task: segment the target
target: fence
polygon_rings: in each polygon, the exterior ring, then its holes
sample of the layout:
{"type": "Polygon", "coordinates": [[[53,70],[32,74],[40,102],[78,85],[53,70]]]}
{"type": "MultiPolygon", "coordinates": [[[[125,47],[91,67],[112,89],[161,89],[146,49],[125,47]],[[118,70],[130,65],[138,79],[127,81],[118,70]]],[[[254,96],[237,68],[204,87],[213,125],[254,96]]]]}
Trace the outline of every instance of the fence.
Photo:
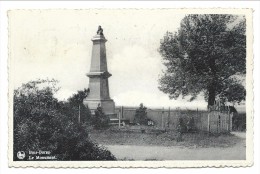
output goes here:
{"type": "MultiPolygon", "coordinates": [[[[194,120],[195,128],[201,131],[206,131],[216,133],[225,132],[229,132],[232,127],[232,114],[230,114],[228,110],[212,110],[208,111],[204,110],[189,110],[173,109],[169,108],[167,109],[161,108],[163,109],[147,109],[147,117],[154,122],[156,128],[163,129],[167,129],[176,130],[179,123],[179,120],[181,117],[186,124],[192,117],[194,120]]],[[[121,121],[128,121],[132,124],[134,122],[135,112],[138,107],[116,107],[116,112],[121,121]]]]}
{"type": "Polygon", "coordinates": [[[246,113],[235,113],[232,120],[232,130],[237,131],[245,131],[246,129],[246,113]]]}

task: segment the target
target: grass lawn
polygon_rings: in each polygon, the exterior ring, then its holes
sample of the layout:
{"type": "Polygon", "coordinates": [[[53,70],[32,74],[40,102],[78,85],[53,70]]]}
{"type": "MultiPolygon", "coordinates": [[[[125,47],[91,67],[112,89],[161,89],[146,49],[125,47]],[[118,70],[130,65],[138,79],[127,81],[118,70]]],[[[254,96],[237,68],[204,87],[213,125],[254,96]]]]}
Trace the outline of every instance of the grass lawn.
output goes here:
{"type": "Polygon", "coordinates": [[[212,135],[205,133],[184,133],[182,136],[182,141],[177,141],[177,137],[178,135],[176,131],[168,131],[164,132],[160,131],[156,131],[147,133],[141,133],[141,131],[137,131],[121,130],[115,128],[111,128],[107,130],[89,130],[89,135],[92,140],[100,144],[105,145],[129,145],[152,146],[167,146],[165,147],[173,146],[177,146],[190,148],[194,148],[223,147],[231,147],[237,144],[237,143],[241,143],[242,139],[230,134],[212,135]]]}

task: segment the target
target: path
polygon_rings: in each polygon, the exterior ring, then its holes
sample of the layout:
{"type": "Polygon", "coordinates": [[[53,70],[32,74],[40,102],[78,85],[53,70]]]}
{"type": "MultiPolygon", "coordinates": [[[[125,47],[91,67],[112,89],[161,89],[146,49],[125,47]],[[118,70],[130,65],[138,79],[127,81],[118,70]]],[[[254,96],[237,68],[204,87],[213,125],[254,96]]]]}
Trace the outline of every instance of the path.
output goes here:
{"type": "Polygon", "coordinates": [[[122,160],[245,160],[246,155],[245,138],[245,133],[238,132],[240,133],[234,133],[234,135],[242,139],[241,143],[238,143],[232,147],[223,148],[219,147],[201,148],[194,148],[196,147],[191,148],[175,146],[168,147],[162,146],[146,146],[124,145],[106,145],[107,148],[115,155],[117,159],[122,160]]]}

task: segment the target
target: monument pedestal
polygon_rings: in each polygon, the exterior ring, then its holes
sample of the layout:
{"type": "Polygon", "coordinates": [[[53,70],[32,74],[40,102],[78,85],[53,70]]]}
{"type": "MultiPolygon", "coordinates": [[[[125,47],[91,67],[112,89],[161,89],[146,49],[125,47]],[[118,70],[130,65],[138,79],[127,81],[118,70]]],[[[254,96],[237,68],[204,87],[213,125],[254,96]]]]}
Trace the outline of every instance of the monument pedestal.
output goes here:
{"type": "Polygon", "coordinates": [[[89,78],[89,90],[90,90],[89,94],[85,100],[83,101],[84,105],[88,106],[92,113],[96,110],[98,106],[100,106],[105,114],[108,115],[114,115],[115,113],[115,105],[114,101],[110,98],[109,91],[109,87],[108,78],[112,75],[108,72],[107,68],[106,51],[105,42],[108,40],[106,40],[103,34],[103,29],[99,26],[97,33],[92,39],[93,44],[92,51],[91,63],[90,72],[86,74],[89,78]]]}
{"type": "Polygon", "coordinates": [[[94,113],[94,112],[97,108],[99,106],[101,107],[106,115],[111,115],[115,114],[115,104],[113,100],[111,99],[106,100],[102,100],[96,99],[97,100],[91,99],[87,99],[83,101],[84,105],[87,105],[93,115],[94,113]]]}

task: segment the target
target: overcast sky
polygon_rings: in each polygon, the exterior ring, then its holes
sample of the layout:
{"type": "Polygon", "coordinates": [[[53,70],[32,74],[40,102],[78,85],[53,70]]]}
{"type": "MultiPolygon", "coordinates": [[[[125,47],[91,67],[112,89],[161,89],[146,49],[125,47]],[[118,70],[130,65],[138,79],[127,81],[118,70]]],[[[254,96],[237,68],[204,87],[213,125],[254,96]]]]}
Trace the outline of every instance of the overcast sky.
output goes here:
{"type": "Polygon", "coordinates": [[[160,42],[167,30],[173,32],[179,28],[181,20],[185,15],[172,10],[40,10],[31,11],[27,10],[19,10],[9,12],[9,24],[11,65],[14,71],[13,78],[15,89],[23,83],[40,78],[53,78],[59,80],[60,91],[55,95],[61,100],[66,99],[74,93],[88,87],[88,78],[85,74],[89,72],[91,56],[92,44],[91,38],[96,34],[98,25],[102,26],[106,40],[108,70],[112,75],[109,79],[110,91],[110,95],[117,105],[132,106],[138,106],[141,102],[148,107],[170,107],[206,108],[206,103],[201,96],[197,101],[187,102],[187,99],[169,100],[167,95],[158,90],[158,80],[163,68],[162,59],[158,51],[160,42]]]}

